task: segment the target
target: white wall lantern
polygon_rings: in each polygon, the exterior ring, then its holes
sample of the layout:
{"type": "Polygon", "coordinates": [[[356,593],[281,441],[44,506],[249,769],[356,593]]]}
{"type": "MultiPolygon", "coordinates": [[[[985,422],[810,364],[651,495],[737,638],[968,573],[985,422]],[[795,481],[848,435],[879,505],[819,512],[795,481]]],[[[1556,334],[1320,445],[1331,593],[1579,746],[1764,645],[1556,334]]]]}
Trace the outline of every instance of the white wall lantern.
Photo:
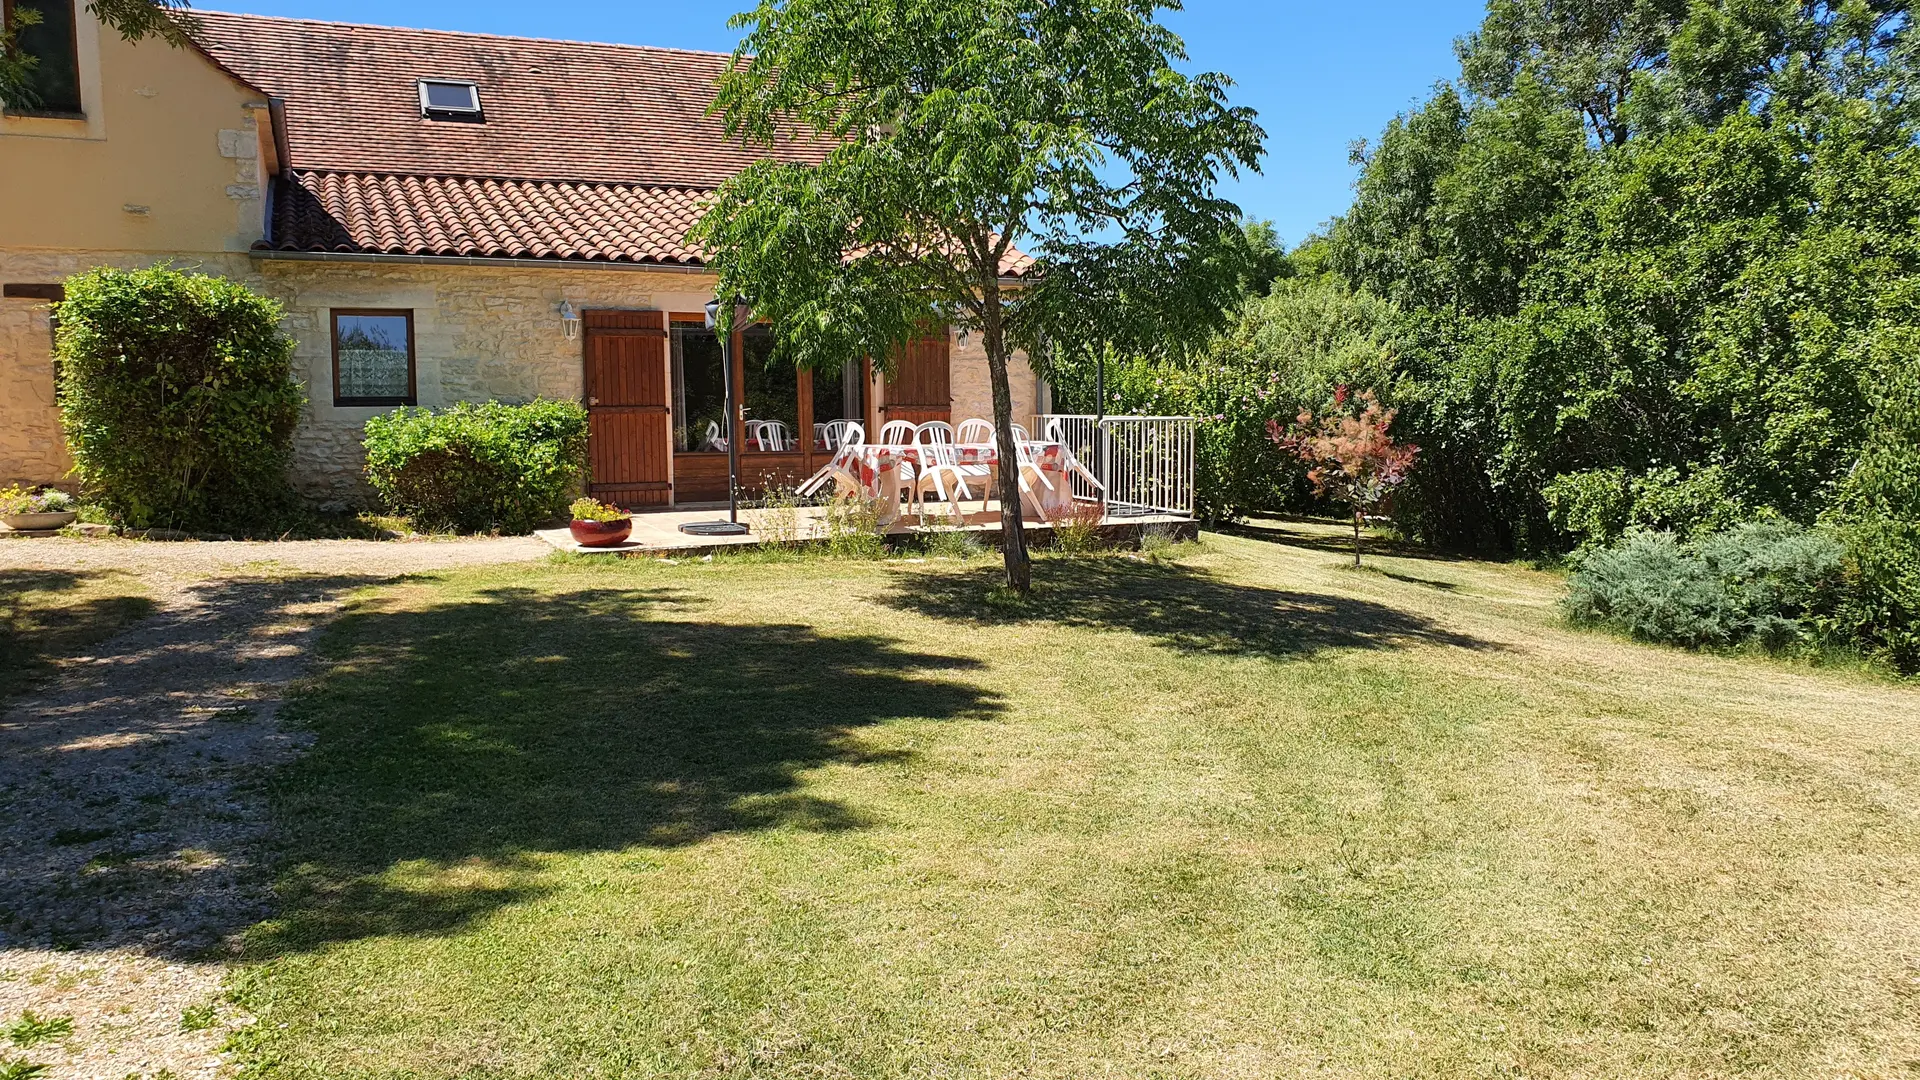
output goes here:
{"type": "Polygon", "coordinates": [[[579,314],[570,302],[563,300],[557,309],[562,323],[564,335],[567,340],[572,340],[576,338],[581,322],[579,314]]]}

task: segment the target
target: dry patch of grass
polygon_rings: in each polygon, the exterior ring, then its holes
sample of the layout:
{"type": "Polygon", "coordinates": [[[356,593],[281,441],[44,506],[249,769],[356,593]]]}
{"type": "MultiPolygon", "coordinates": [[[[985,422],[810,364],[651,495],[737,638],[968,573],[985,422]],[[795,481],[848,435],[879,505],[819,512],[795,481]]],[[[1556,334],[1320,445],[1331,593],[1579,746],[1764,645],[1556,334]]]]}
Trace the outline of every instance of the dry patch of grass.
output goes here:
{"type": "Polygon", "coordinates": [[[280,917],[255,929],[235,993],[256,1015],[243,1055],[263,1076],[1556,1076],[1896,1076],[1920,1068],[1920,692],[1839,673],[1643,647],[1557,624],[1558,578],[1514,567],[1381,554],[1355,574],[1334,551],[1218,536],[1184,562],[1045,559],[1031,602],[996,596],[989,563],[569,563],[456,573],[374,590],[325,639],[329,667],[290,710],[317,740],[272,786],[287,850],[280,917]]]}

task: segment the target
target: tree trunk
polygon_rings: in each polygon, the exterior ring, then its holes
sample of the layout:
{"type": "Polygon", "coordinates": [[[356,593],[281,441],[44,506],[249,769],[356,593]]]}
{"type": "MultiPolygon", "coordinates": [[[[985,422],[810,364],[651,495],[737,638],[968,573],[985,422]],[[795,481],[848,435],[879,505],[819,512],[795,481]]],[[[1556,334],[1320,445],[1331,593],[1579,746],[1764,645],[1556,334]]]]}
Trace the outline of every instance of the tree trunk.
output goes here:
{"type": "Polygon", "coordinates": [[[1361,566],[1362,522],[1362,511],[1356,506],[1353,513],[1354,535],[1354,566],[1357,568],[1361,566]]]}
{"type": "Polygon", "coordinates": [[[985,316],[982,334],[990,375],[999,463],[997,489],[1001,506],[1003,545],[1007,587],[1023,595],[1030,591],[1030,561],[1025,538],[1019,489],[1018,455],[1012,430],[1013,418],[1004,327],[997,278],[983,283],[985,316]]]}

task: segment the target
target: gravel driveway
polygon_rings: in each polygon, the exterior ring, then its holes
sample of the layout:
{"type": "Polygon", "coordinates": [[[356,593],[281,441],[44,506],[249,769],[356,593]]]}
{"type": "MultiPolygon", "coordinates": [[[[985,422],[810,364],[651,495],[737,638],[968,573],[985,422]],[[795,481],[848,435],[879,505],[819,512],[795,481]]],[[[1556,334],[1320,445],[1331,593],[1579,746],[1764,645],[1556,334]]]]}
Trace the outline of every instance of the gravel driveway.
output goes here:
{"type": "Polygon", "coordinates": [[[41,1017],[72,1017],[73,1035],[17,1050],[0,1042],[0,1070],[15,1054],[51,1067],[46,1078],[212,1077],[224,1073],[219,1047],[230,1029],[248,1020],[218,1001],[224,962],[239,932],[266,915],[267,883],[261,856],[266,819],[262,782],[268,770],[301,744],[275,722],[281,692],[307,665],[314,635],[353,589],[410,573],[544,558],[552,549],[535,537],[437,541],[151,542],[51,538],[0,541],[0,570],[119,571],[140,578],[158,611],[84,656],[65,660],[53,680],[3,705],[0,714],[0,1028],[30,1009],[41,1017]]]}

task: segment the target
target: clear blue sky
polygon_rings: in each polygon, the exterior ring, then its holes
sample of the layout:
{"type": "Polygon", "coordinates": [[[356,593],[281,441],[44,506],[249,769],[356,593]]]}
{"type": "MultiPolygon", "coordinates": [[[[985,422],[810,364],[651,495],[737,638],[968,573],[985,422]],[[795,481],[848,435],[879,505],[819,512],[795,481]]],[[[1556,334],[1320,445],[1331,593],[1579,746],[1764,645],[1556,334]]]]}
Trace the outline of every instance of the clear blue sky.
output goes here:
{"type": "MultiPolygon", "coordinates": [[[[1222,71],[1236,81],[1235,102],[1255,107],[1269,136],[1262,174],[1235,184],[1229,192],[1250,216],[1271,219],[1291,245],[1349,204],[1353,174],[1346,147],[1356,138],[1373,138],[1390,118],[1424,97],[1434,81],[1453,76],[1452,40],[1478,25],[1484,0],[1363,0],[1335,3],[1282,0],[1187,0],[1187,9],[1167,16],[1167,23],[1186,40],[1195,69],[1222,71]]],[[[737,38],[726,26],[728,16],[749,4],[736,0],[573,0],[565,4],[494,0],[196,0],[197,7],[370,23],[721,50],[731,50],[737,38]]]]}

